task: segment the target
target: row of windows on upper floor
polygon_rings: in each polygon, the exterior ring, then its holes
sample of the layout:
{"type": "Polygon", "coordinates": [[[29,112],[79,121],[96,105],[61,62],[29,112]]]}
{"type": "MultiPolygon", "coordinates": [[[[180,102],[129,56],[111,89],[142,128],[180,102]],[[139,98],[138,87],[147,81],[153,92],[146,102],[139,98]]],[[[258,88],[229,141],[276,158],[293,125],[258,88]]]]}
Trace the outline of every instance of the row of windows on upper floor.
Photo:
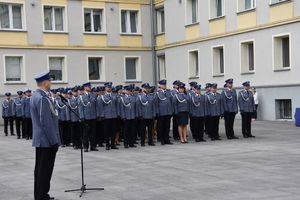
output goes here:
{"type": "MultiPolygon", "coordinates": [[[[24,5],[15,3],[0,3],[0,30],[21,31],[26,31],[26,23],[24,11],[24,5]]],[[[43,32],[68,32],[67,26],[66,7],[62,6],[53,6],[43,5],[43,32]]],[[[106,22],[105,17],[104,8],[84,8],[83,11],[84,25],[83,32],[88,33],[101,34],[106,33],[106,22]]],[[[120,9],[120,19],[121,23],[120,28],[120,34],[141,34],[141,18],[139,10],[126,10],[120,9]]]]}
{"type": "MultiPolygon", "coordinates": [[[[0,30],[26,30],[26,25],[23,4],[7,3],[0,3],[0,30]]],[[[66,7],[62,6],[50,6],[44,5],[43,10],[43,28],[45,32],[67,32],[67,26],[66,7]]],[[[84,24],[84,33],[106,33],[106,22],[104,8],[84,8],[83,12],[84,24]]],[[[120,34],[141,34],[141,21],[142,21],[139,10],[132,9],[126,10],[120,9],[120,34]]],[[[186,24],[191,24],[199,22],[199,0],[186,0],[186,24]]],[[[210,17],[211,19],[225,16],[225,0],[209,0],[210,4],[210,17]]],[[[157,33],[165,33],[165,12],[163,7],[161,7],[156,10],[156,15],[157,33]]],[[[240,12],[253,9],[256,7],[256,0],[238,0],[238,11],[240,12]]],[[[270,0],[270,5],[282,2],[291,1],[289,0],[270,0]]]]}
{"type": "MultiPolygon", "coordinates": [[[[272,54],[273,63],[273,71],[285,71],[291,69],[291,52],[290,33],[273,36],[273,51],[272,49],[273,55],[272,54]]],[[[241,74],[254,74],[255,72],[256,57],[255,48],[255,40],[248,40],[246,41],[241,41],[239,49],[240,51],[239,55],[240,59],[240,70],[241,74]]],[[[212,57],[212,76],[214,77],[225,76],[225,56],[226,54],[224,45],[218,45],[212,47],[211,55],[212,57]]],[[[200,77],[200,65],[201,60],[199,54],[199,50],[192,49],[188,51],[188,62],[187,66],[188,72],[188,77],[191,79],[196,79],[200,77]]],[[[164,79],[167,77],[166,62],[165,55],[159,55],[158,58],[158,74],[160,79],[164,79]]]]}

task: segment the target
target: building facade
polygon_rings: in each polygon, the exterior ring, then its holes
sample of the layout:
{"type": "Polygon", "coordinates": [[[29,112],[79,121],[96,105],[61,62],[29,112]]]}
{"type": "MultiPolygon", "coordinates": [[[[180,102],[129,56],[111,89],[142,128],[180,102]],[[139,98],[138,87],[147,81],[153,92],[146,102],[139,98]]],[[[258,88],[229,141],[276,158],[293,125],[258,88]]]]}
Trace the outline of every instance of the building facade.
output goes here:
{"type": "Polygon", "coordinates": [[[256,87],[259,95],[259,118],[265,120],[292,119],[296,107],[300,107],[300,56],[296,55],[300,53],[300,0],[113,0],[0,0],[0,94],[10,91],[14,93],[18,90],[28,87],[35,88],[33,75],[43,70],[49,69],[54,80],[53,87],[64,87],[90,81],[97,85],[101,84],[106,81],[112,81],[117,84],[149,82],[153,84],[160,79],[167,79],[170,84],[174,79],[179,79],[185,82],[196,81],[203,85],[207,82],[217,82],[221,89],[227,78],[234,78],[236,87],[240,88],[242,82],[248,80],[256,87]]]}

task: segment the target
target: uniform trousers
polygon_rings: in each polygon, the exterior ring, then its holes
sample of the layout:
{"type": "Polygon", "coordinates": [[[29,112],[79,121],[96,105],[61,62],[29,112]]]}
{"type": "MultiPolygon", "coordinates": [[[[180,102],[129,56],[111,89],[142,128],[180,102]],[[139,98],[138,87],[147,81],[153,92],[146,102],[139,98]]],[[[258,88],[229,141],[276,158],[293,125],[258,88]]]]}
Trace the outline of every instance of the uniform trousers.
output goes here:
{"type": "Polygon", "coordinates": [[[85,120],[83,124],[83,138],[84,148],[87,149],[90,147],[92,148],[90,149],[96,148],[96,119],[88,119],[90,120],[85,120]]]}
{"type": "Polygon", "coordinates": [[[104,136],[106,144],[106,146],[115,146],[116,130],[117,122],[117,118],[113,118],[111,119],[104,119],[103,125],[104,127],[104,136]]]}
{"type": "Polygon", "coordinates": [[[170,124],[171,116],[169,115],[165,115],[167,116],[160,116],[159,115],[157,124],[158,130],[158,134],[160,138],[161,143],[163,144],[168,143],[170,142],[169,138],[170,124]]]}
{"type": "Polygon", "coordinates": [[[23,118],[21,117],[15,117],[16,127],[16,131],[18,138],[21,137],[21,133],[23,138],[24,138],[24,133],[22,132],[23,128],[22,128],[24,124],[23,123],[23,118]]]}
{"type": "Polygon", "coordinates": [[[24,134],[27,140],[28,139],[32,139],[32,119],[30,118],[24,118],[24,134]]]}
{"type": "Polygon", "coordinates": [[[136,131],[135,124],[135,120],[133,119],[131,120],[124,120],[124,144],[125,146],[129,145],[130,146],[134,145],[135,135],[136,131]]]}
{"type": "Polygon", "coordinates": [[[145,138],[147,132],[148,134],[148,144],[153,144],[153,136],[152,132],[153,134],[154,120],[152,119],[141,119],[140,127],[141,137],[141,144],[145,144],[145,138]]]}
{"type": "Polygon", "coordinates": [[[13,117],[4,117],[4,132],[7,137],[8,133],[8,124],[10,127],[10,131],[11,135],[14,135],[14,130],[13,121],[13,117]]]}
{"type": "Polygon", "coordinates": [[[226,135],[228,139],[230,139],[234,137],[235,137],[234,132],[234,124],[236,113],[234,112],[226,112],[224,113],[225,127],[226,135]]]}
{"type": "Polygon", "coordinates": [[[55,162],[55,159],[58,148],[57,147],[43,148],[38,147],[37,149],[36,147],[36,157],[34,173],[34,199],[37,200],[42,200],[49,199],[49,197],[48,193],[50,189],[50,183],[54,166],[55,162]]]}
{"type": "Polygon", "coordinates": [[[242,114],[241,112],[242,120],[242,133],[244,137],[248,137],[252,136],[251,131],[251,124],[253,113],[251,112],[243,112],[242,114]]]}
{"type": "Polygon", "coordinates": [[[177,115],[173,115],[172,121],[172,125],[173,139],[178,140],[179,138],[178,125],[178,121],[177,117],[178,119],[177,115]]]}
{"type": "Polygon", "coordinates": [[[190,126],[193,138],[196,140],[203,140],[204,132],[204,128],[205,118],[203,117],[191,117],[190,120],[190,126]]]}
{"type": "Polygon", "coordinates": [[[59,121],[59,129],[61,141],[62,145],[69,145],[71,141],[70,127],[70,123],[67,121],[59,121]]]}
{"type": "Polygon", "coordinates": [[[97,144],[102,145],[103,145],[104,141],[104,121],[102,120],[97,120],[97,124],[96,127],[97,125],[96,132],[97,130],[96,136],[96,140],[97,144]]]}
{"type": "Polygon", "coordinates": [[[208,128],[208,133],[209,137],[213,140],[215,139],[219,139],[219,124],[220,116],[210,116],[206,119],[208,120],[208,125],[207,130],[208,128]]]}
{"type": "Polygon", "coordinates": [[[81,140],[82,128],[81,130],[82,126],[81,128],[80,123],[79,121],[72,121],[71,123],[70,121],[71,135],[71,141],[74,147],[79,147],[77,148],[81,147],[81,140]]]}

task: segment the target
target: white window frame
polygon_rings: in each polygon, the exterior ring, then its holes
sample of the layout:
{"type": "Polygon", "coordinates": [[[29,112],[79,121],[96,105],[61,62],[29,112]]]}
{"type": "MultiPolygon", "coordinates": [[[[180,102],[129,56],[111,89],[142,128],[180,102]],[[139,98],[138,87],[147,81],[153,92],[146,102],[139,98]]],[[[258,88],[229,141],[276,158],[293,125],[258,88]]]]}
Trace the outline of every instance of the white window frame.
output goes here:
{"type": "Polygon", "coordinates": [[[0,28],[0,31],[25,31],[27,30],[26,21],[26,15],[25,4],[24,2],[20,2],[8,1],[4,0],[0,2],[0,4],[5,4],[9,6],[9,16],[10,28],[0,28]],[[13,22],[12,11],[12,5],[21,5],[21,15],[22,25],[22,29],[19,29],[13,28],[12,20],[13,22]]]}
{"type": "Polygon", "coordinates": [[[68,83],[68,76],[67,71],[68,73],[67,66],[67,56],[65,55],[47,55],[47,70],[50,71],[50,58],[64,58],[62,73],[62,79],[61,81],[53,80],[52,83],[68,83]]]}
{"type": "Polygon", "coordinates": [[[240,41],[239,56],[240,54],[240,74],[251,74],[255,73],[256,67],[256,56],[255,39],[248,39],[250,40],[246,40],[240,41]],[[249,70],[249,65],[247,68],[248,70],[242,70],[244,69],[242,59],[242,45],[246,44],[250,44],[248,43],[253,43],[253,52],[254,62],[253,60],[254,64],[254,70],[249,70]]]}
{"type": "MultiPolygon", "coordinates": [[[[143,34],[141,32],[141,10],[139,9],[129,9],[125,8],[127,9],[120,9],[119,15],[120,21],[120,35],[139,35],[143,34]],[[137,25],[137,33],[134,33],[128,32],[128,27],[129,29],[130,25],[129,28],[127,24],[126,31],[127,32],[122,32],[122,11],[136,11],[138,12],[137,17],[138,17],[137,22],[138,20],[137,25]]],[[[127,14],[127,21],[130,15],[127,14]]]]}
{"type": "Polygon", "coordinates": [[[165,79],[166,79],[167,75],[166,62],[166,55],[164,54],[158,54],[157,57],[158,74],[160,80],[165,79]],[[161,72],[160,57],[164,57],[164,77],[162,77],[160,72],[161,72]]]}
{"type": "MultiPolygon", "coordinates": [[[[106,34],[106,12],[104,7],[84,7],[82,8],[83,16],[83,33],[86,34],[97,34],[95,35],[99,34],[101,35],[102,34],[106,34]],[[91,32],[85,31],[85,9],[90,9],[92,10],[97,9],[101,9],[102,11],[102,30],[101,32],[97,32],[93,31],[93,28],[91,32]]],[[[91,24],[93,20],[93,16],[91,19],[91,24]]]]}
{"type": "Polygon", "coordinates": [[[240,8],[240,4],[241,2],[239,1],[246,1],[244,0],[237,0],[237,13],[247,12],[248,11],[255,10],[256,9],[257,1],[258,0],[252,0],[252,7],[248,9],[243,8],[243,9],[240,8]]]}
{"type": "Polygon", "coordinates": [[[141,56],[137,56],[133,55],[131,56],[124,56],[124,78],[125,82],[141,82],[141,56]],[[135,58],[137,59],[136,74],[136,79],[127,79],[126,74],[126,59],[128,58],[135,58]]]}
{"type": "Polygon", "coordinates": [[[105,57],[102,55],[87,55],[86,59],[87,65],[87,81],[90,82],[94,83],[105,82],[106,78],[105,80],[105,57]],[[100,75],[100,79],[98,80],[90,80],[89,77],[89,58],[101,58],[101,64],[100,75]]]}
{"type": "Polygon", "coordinates": [[[292,44],[291,39],[292,41],[291,33],[289,32],[280,34],[274,35],[272,35],[272,63],[273,71],[286,71],[291,70],[292,66],[292,44]],[[285,38],[283,37],[288,36],[289,38],[289,61],[290,65],[289,67],[285,67],[281,66],[280,68],[276,68],[275,65],[275,46],[274,42],[275,44],[275,39],[278,38],[285,38]]]}
{"type": "Polygon", "coordinates": [[[273,5],[282,3],[287,2],[292,0],[281,0],[273,1],[275,0],[270,0],[269,3],[270,6],[273,5]]]}
{"type": "Polygon", "coordinates": [[[188,50],[188,75],[189,79],[193,79],[201,77],[200,76],[200,62],[199,53],[199,49],[190,49],[192,50],[188,50]],[[197,52],[198,54],[198,74],[192,75],[191,74],[191,68],[190,64],[191,66],[190,54],[194,52],[197,52]]]}
{"type": "Polygon", "coordinates": [[[199,0],[197,0],[197,18],[196,22],[191,22],[193,21],[188,19],[191,17],[193,16],[187,16],[190,14],[192,15],[192,13],[189,9],[188,11],[188,4],[191,4],[191,0],[185,0],[185,24],[187,25],[191,25],[196,24],[200,22],[200,11],[199,0]]]}
{"type": "Polygon", "coordinates": [[[4,82],[6,84],[15,84],[26,83],[26,69],[25,62],[26,64],[25,55],[23,54],[3,54],[3,62],[4,82]],[[6,57],[18,57],[22,58],[21,75],[21,80],[19,81],[7,81],[6,78],[6,57]]]}
{"type": "Polygon", "coordinates": [[[209,0],[209,20],[211,20],[225,17],[226,16],[225,11],[225,0],[222,0],[222,15],[220,16],[212,16],[211,10],[212,2],[211,1],[213,0],[209,0]]]}
{"type": "Polygon", "coordinates": [[[211,47],[211,54],[212,70],[212,76],[215,77],[220,77],[225,76],[226,70],[226,58],[225,45],[223,44],[219,44],[221,45],[216,45],[211,47]],[[214,58],[214,50],[219,48],[223,48],[223,58],[224,72],[222,73],[215,73],[214,58]]]}
{"type": "Polygon", "coordinates": [[[166,15],[164,6],[156,8],[156,29],[157,34],[164,34],[166,31],[166,15]],[[162,31],[162,23],[161,12],[162,8],[164,11],[164,31],[162,31]]]}
{"type": "MultiPolygon", "coordinates": [[[[68,33],[68,24],[67,15],[68,17],[67,7],[66,5],[56,4],[42,4],[42,15],[43,31],[45,33],[68,33]],[[65,8],[63,10],[63,29],[62,31],[52,30],[45,30],[44,11],[44,7],[48,7],[46,6],[51,7],[52,7],[52,18],[54,14],[53,9],[56,7],[61,7],[65,8]]],[[[52,27],[55,27],[55,20],[52,20],[52,27]]]]}

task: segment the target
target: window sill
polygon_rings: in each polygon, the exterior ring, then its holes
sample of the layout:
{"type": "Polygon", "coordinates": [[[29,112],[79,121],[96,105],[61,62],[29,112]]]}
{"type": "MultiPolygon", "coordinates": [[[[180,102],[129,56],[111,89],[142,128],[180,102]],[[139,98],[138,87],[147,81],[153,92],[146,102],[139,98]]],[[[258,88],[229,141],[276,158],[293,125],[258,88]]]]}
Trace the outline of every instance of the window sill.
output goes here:
{"type": "Polygon", "coordinates": [[[269,6],[272,7],[277,5],[286,3],[292,1],[290,0],[287,0],[278,2],[272,3],[270,3],[269,6]]]}
{"type": "Polygon", "coordinates": [[[23,32],[27,32],[27,30],[19,29],[21,30],[17,29],[0,29],[0,32],[18,32],[22,33],[23,32]]]}
{"type": "Polygon", "coordinates": [[[107,82],[103,80],[89,80],[87,81],[93,83],[97,83],[101,84],[107,82]]]}
{"type": "Polygon", "coordinates": [[[121,36],[142,36],[142,34],[140,33],[120,33],[121,36]]]}
{"type": "Polygon", "coordinates": [[[21,81],[11,81],[7,82],[4,82],[4,85],[25,85],[28,83],[21,81]]]}
{"type": "Polygon", "coordinates": [[[107,35],[107,33],[105,32],[83,32],[84,35],[107,35]]]}
{"type": "Polygon", "coordinates": [[[246,72],[241,72],[241,75],[246,75],[255,74],[255,71],[250,71],[246,72]]]}
{"type": "Polygon", "coordinates": [[[158,33],[154,36],[157,36],[155,37],[165,35],[165,32],[160,32],[162,33],[158,33]]]}
{"type": "Polygon", "coordinates": [[[193,76],[189,77],[189,79],[199,79],[201,77],[197,76],[193,76]]]}
{"type": "Polygon", "coordinates": [[[70,34],[68,32],[64,31],[43,31],[44,34],[70,34]]]}
{"type": "Polygon", "coordinates": [[[185,25],[185,29],[186,28],[198,25],[200,24],[200,22],[196,22],[194,23],[190,23],[185,25]]]}
{"type": "Polygon", "coordinates": [[[142,83],[142,81],[138,80],[125,80],[125,83],[142,83]]]}
{"type": "Polygon", "coordinates": [[[222,74],[217,74],[213,75],[213,77],[224,77],[226,75],[222,74]]]}
{"type": "Polygon", "coordinates": [[[275,69],[274,68],[274,72],[288,71],[292,70],[291,69],[291,67],[285,67],[287,68],[275,69]]]}
{"type": "Polygon", "coordinates": [[[209,22],[214,21],[215,21],[225,18],[225,15],[221,16],[212,18],[209,19],[209,22]]]}
{"type": "Polygon", "coordinates": [[[51,81],[52,84],[68,84],[68,82],[66,81],[51,81]]]}
{"type": "Polygon", "coordinates": [[[253,8],[251,8],[246,10],[238,11],[237,14],[238,15],[244,14],[249,12],[253,12],[257,10],[256,9],[255,7],[253,8]]]}

